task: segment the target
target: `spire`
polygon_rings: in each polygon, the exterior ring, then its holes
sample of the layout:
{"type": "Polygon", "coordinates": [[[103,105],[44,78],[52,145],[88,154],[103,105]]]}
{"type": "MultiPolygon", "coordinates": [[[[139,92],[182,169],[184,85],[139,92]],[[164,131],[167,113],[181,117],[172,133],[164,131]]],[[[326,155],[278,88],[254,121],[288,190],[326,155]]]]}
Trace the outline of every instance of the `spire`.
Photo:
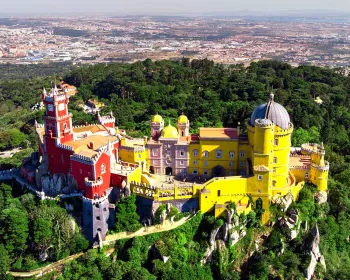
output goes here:
{"type": "Polygon", "coordinates": [[[113,117],[114,117],[113,113],[114,112],[110,111],[110,116],[113,117]]]}
{"type": "Polygon", "coordinates": [[[269,101],[272,102],[274,101],[274,94],[271,92],[269,96],[269,101]]]}
{"type": "Polygon", "coordinates": [[[46,90],[44,86],[43,89],[42,94],[45,94],[46,96],[46,90]]]}
{"type": "Polygon", "coordinates": [[[35,128],[37,128],[38,124],[36,118],[35,121],[35,128]]]}
{"type": "Polygon", "coordinates": [[[108,136],[107,150],[110,154],[112,152],[110,139],[108,136]]]}

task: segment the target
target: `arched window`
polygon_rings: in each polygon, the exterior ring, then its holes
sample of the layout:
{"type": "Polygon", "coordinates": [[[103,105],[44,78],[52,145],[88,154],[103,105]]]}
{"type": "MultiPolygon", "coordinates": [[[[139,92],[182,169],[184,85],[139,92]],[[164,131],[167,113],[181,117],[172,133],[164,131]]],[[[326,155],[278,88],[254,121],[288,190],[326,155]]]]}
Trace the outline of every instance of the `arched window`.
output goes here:
{"type": "Polygon", "coordinates": [[[106,171],[106,166],[107,165],[103,164],[101,166],[101,174],[104,174],[106,171]]]}
{"type": "Polygon", "coordinates": [[[245,157],[245,151],[240,151],[240,157],[243,158],[245,157]]]}
{"type": "Polygon", "coordinates": [[[199,150],[195,149],[192,151],[193,155],[193,156],[197,157],[198,155],[198,151],[199,150]]]}
{"type": "Polygon", "coordinates": [[[63,131],[66,131],[67,129],[67,124],[65,122],[63,125],[63,131]]]}
{"type": "Polygon", "coordinates": [[[49,123],[48,128],[48,130],[52,130],[52,125],[53,124],[49,123]]]}
{"type": "Polygon", "coordinates": [[[229,153],[229,157],[232,158],[234,158],[234,153],[235,155],[234,151],[230,151],[229,153]]]}
{"type": "Polygon", "coordinates": [[[205,158],[209,157],[209,152],[208,151],[204,151],[204,157],[207,157],[205,158]]]}

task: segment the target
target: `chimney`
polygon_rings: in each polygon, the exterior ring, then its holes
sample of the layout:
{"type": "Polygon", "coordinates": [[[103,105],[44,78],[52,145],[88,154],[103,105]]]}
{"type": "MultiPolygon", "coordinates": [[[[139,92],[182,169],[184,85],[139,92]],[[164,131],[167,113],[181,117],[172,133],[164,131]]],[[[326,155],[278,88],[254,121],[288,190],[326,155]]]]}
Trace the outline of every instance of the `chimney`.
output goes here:
{"type": "Polygon", "coordinates": [[[91,141],[89,145],[90,150],[91,149],[94,149],[94,142],[91,141]]]}

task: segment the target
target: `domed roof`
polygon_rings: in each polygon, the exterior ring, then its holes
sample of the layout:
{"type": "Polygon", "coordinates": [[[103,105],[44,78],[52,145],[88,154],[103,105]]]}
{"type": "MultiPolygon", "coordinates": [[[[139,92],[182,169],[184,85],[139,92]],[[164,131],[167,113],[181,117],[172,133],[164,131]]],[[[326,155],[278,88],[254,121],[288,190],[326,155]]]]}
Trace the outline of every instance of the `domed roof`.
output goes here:
{"type": "Polygon", "coordinates": [[[276,125],[283,129],[288,129],[290,126],[290,119],[289,115],[287,111],[281,104],[274,102],[274,96],[271,92],[269,102],[264,104],[259,105],[253,112],[251,116],[249,124],[252,126],[256,125],[255,124],[255,120],[260,119],[267,119],[271,121],[276,125]]]}
{"type": "Polygon", "coordinates": [[[163,120],[163,118],[158,114],[157,114],[153,116],[152,121],[153,122],[157,123],[161,123],[163,120]]]}
{"type": "Polygon", "coordinates": [[[186,117],[183,113],[180,117],[179,115],[178,122],[178,123],[183,124],[187,124],[188,120],[187,115],[186,117]]]}
{"type": "Polygon", "coordinates": [[[169,125],[164,128],[161,133],[161,137],[166,138],[178,138],[178,132],[176,128],[174,127],[169,123],[169,125]]]}

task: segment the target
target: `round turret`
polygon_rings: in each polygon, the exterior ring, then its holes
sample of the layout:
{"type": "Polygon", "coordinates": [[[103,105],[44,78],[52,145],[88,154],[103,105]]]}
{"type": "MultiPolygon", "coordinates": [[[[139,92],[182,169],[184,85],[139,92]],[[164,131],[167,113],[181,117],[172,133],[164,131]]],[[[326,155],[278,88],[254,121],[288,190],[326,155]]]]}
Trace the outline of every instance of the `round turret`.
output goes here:
{"type": "Polygon", "coordinates": [[[269,102],[264,104],[259,105],[253,112],[250,119],[249,124],[254,127],[255,125],[255,121],[258,119],[267,119],[271,121],[282,129],[286,129],[290,128],[291,122],[290,124],[290,119],[289,115],[287,111],[281,104],[274,102],[274,95],[275,94],[271,93],[269,102]]]}

